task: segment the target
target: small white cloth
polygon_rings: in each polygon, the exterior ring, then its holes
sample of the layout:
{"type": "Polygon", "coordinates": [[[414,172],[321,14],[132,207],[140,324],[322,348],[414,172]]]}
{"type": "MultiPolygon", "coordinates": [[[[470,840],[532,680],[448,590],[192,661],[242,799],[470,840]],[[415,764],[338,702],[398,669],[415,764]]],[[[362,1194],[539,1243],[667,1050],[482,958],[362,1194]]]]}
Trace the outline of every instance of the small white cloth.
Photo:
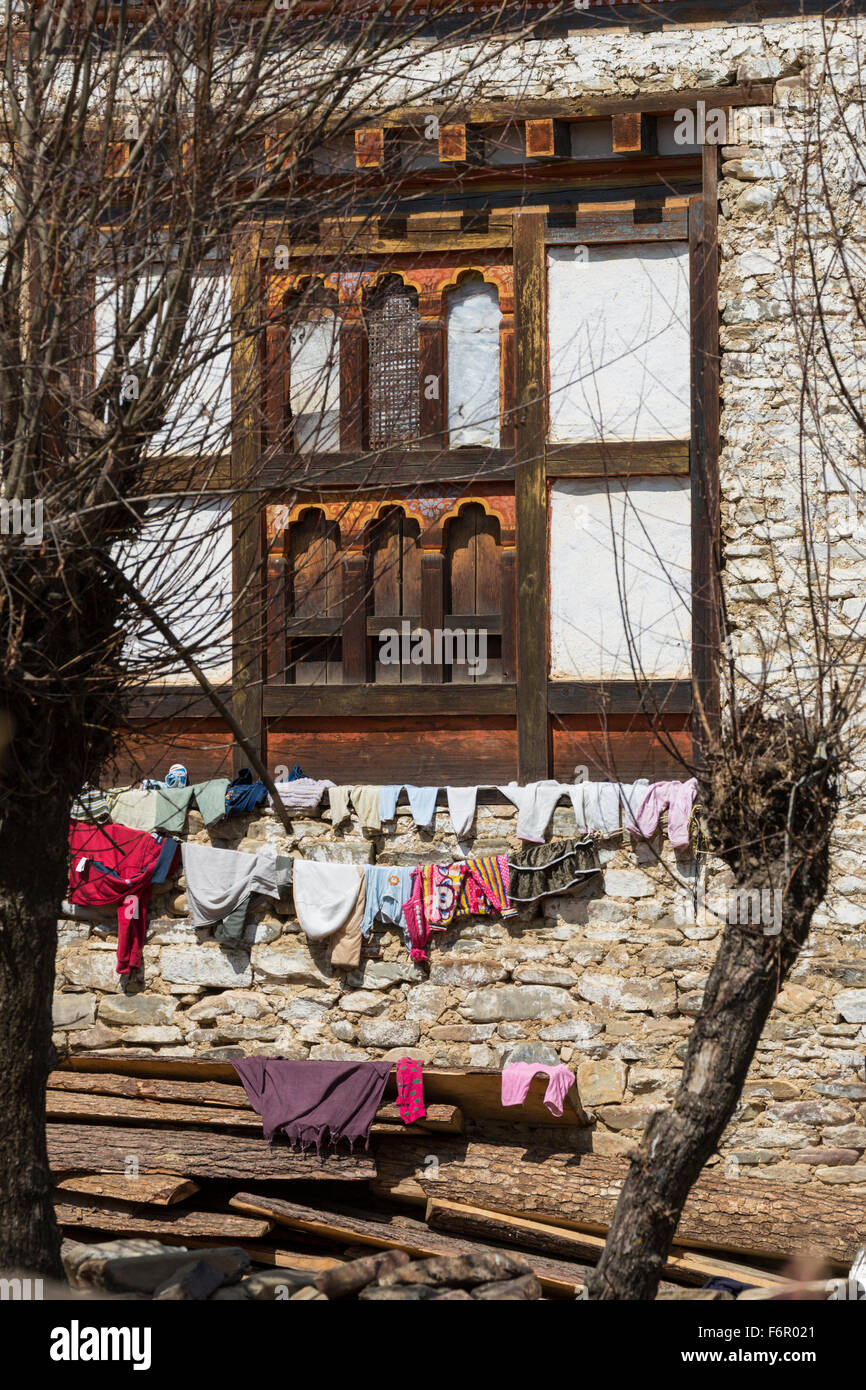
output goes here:
{"type": "Polygon", "coordinates": [[[196,927],[210,926],[226,917],[248,896],[255,893],[278,898],[281,886],[288,886],[289,874],[277,867],[275,848],[267,847],[255,854],[221,849],[205,845],[183,842],[182,857],[191,924],[196,927]]]}
{"type": "Polygon", "coordinates": [[[478,787],[455,787],[447,786],[446,791],[448,808],[451,819],[453,831],[458,840],[469,834],[476,810],[478,787]]]}
{"type": "MultiPolygon", "coordinates": [[[[308,778],[298,778],[291,781],[275,783],[275,788],[282,803],[288,810],[313,813],[317,810],[325,791],[335,784],[327,779],[319,781],[308,778]]],[[[273,805],[273,798],[269,797],[269,801],[273,805]]]]}
{"type": "Polygon", "coordinates": [[[331,935],[345,925],[357,902],[361,878],[365,867],[357,865],[345,865],[296,858],[293,865],[293,890],[295,909],[299,923],[308,937],[315,939],[331,935]]]}
{"type": "Polygon", "coordinates": [[[545,835],[555,807],[561,797],[572,790],[570,786],[551,779],[547,779],[521,786],[514,781],[497,789],[518,808],[517,834],[519,838],[534,843],[544,843],[545,835]]]}
{"type": "Polygon", "coordinates": [[[560,783],[552,778],[522,786],[515,782],[499,787],[499,791],[518,808],[517,832],[518,838],[535,843],[543,843],[556,803],[566,794],[572,802],[578,833],[592,833],[605,837],[615,835],[640,807],[649,784],[646,778],[630,784],[603,782],[560,783]]]}

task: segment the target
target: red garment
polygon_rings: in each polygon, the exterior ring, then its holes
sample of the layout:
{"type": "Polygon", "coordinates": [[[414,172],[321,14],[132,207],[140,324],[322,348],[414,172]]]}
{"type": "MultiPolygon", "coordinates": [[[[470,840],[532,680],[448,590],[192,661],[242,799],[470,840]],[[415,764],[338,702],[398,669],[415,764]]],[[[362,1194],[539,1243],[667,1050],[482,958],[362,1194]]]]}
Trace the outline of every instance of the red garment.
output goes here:
{"type": "Polygon", "coordinates": [[[422,1062],[404,1056],[396,1063],[397,1104],[405,1124],[409,1124],[426,1116],[426,1109],[423,1095],[422,1062]]]}
{"type": "Polygon", "coordinates": [[[69,836],[70,860],[68,900],[80,906],[101,907],[117,903],[118,913],[117,973],[124,974],[141,964],[147,911],[151,895],[151,877],[162,852],[163,837],[113,823],[93,826],[85,822],[71,822],[69,836]]]}

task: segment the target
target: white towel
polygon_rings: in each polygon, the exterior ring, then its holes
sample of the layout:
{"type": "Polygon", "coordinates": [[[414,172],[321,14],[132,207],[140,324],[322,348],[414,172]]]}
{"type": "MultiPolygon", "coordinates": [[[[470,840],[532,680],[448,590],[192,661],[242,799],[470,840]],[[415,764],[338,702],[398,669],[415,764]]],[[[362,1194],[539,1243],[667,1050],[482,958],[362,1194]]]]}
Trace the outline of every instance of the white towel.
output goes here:
{"type": "Polygon", "coordinates": [[[275,848],[267,847],[255,854],[221,849],[205,845],[183,842],[182,857],[191,924],[197,927],[208,926],[220,921],[237,907],[250,894],[257,893],[279,898],[281,882],[287,886],[287,875],[277,868],[275,848]]]}
{"type": "Polygon", "coordinates": [[[448,807],[455,836],[460,839],[467,835],[470,831],[476,810],[478,787],[454,787],[448,786],[446,790],[448,807]]]}
{"type": "MultiPolygon", "coordinates": [[[[316,812],[325,791],[335,784],[328,779],[318,781],[308,778],[299,778],[291,781],[275,782],[275,788],[282,803],[287,809],[302,812],[316,812]]],[[[273,798],[269,797],[269,801],[273,805],[273,798]]]]}
{"type": "Polygon", "coordinates": [[[518,808],[517,832],[518,838],[535,843],[544,843],[545,835],[556,804],[563,795],[572,791],[571,786],[547,779],[522,786],[515,782],[497,787],[499,791],[518,808]]]}
{"type": "Polygon", "coordinates": [[[364,871],[363,866],[338,864],[296,858],[293,865],[293,889],[295,908],[299,923],[308,937],[315,939],[333,934],[347,922],[358,899],[360,878],[364,871]]]}

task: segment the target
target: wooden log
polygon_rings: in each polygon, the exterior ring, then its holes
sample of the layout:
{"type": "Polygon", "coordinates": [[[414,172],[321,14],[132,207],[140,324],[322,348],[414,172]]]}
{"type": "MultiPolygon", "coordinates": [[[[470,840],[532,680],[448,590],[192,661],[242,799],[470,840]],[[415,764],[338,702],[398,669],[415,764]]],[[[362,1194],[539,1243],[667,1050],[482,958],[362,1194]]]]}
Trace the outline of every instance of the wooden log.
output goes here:
{"type": "MultiPolygon", "coordinates": [[[[80,1075],[53,1071],[50,1076],[46,1100],[48,1118],[104,1119],[113,1122],[170,1122],[260,1129],[261,1120],[250,1104],[242,1088],[211,1082],[150,1081],[145,1079],[107,1075],[80,1075]],[[205,1104],[194,1104],[199,1097],[205,1104]]],[[[463,1133],[463,1117],[458,1107],[446,1104],[430,1104],[425,1119],[414,1123],[426,1131],[463,1133]]],[[[407,1128],[397,1105],[392,1103],[381,1106],[376,1115],[376,1123],[381,1126],[407,1128]]]]}
{"type": "MultiPolygon", "coordinates": [[[[314,1209],[261,1194],[240,1192],[230,1199],[230,1207],[264,1217],[322,1239],[370,1246],[379,1249],[399,1249],[416,1256],[451,1255],[487,1252],[510,1253],[506,1249],[448,1236],[431,1230],[423,1223],[358,1215],[344,1210],[337,1212],[314,1209]]],[[[534,1271],[547,1292],[571,1298],[584,1287],[584,1266],[540,1255],[527,1255],[534,1271]]]]}
{"type": "Polygon", "coordinates": [[[244,1239],[258,1239],[270,1234],[274,1223],[266,1219],[253,1219],[220,1212],[199,1212],[183,1210],[167,1211],[158,1214],[145,1207],[131,1209],[123,1203],[109,1201],[81,1203],[54,1200],[55,1214],[58,1224],[65,1228],[83,1228],[127,1234],[143,1234],[158,1237],[171,1233],[179,1238],[187,1236],[218,1238],[225,1243],[237,1243],[244,1239]]]}
{"type": "MultiPolygon", "coordinates": [[[[480,1204],[509,1215],[542,1216],[554,1223],[602,1233],[609,1225],[628,1165],[623,1161],[593,1155],[557,1151],[537,1143],[500,1145],[462,1141],[444,1136],[437,1142],[435,1179],[428,1176],[424,1165],[428,1147],[420,1139],[398,1145],[384,1136],[373,1143],[379,1177],[371,1184],[375,1193],[422,1204],[429,1198],[443,1198],[465,1204],[480,1204]]],[[[798,1254],[850,1263],[859,1245],[866,1243],[866,1210],[859,1198],[805,1193],[802,1188],[760,1180],[731,1180],[706,1174],[694,1184],[677,1230],[678,1242],[690,1246],[743,1253],[757,1258],[788,1259],[798,1254]]]]}
{"type": "Polygon", "coordinates": [[[46,1093],[46,1115],[48,1119],[75,1119],[101,1121],[127,1125],[171,1123],[176,1124],[201,1125],[216,1128],[242,1128],[261,1133],[261,1117],[250,1107],[246,1109],[218,1106],[207,1106],[176,1104],[165,1100],[153,1101],[111,1096],[58,1092],[50,1090],[46,1093]]]}
{"type": "MultiPolygon", "coordinates": [[[[429,1199],[426,1208],[426,1221],[433,1229],[516,1245],[521,1248],[597,1262],[605,1245],[605,1237],[548,1223],[439,1199],[429,1199]]],[[[780,1275],[677,1248],[671,1252],[663,1272],[668,1278],[701,1285],[708,1277],[721,1276],[763,1288],[787,1286],[791,1281],[780,1275]]]]}
{"type": "Polygon", "coordinates": [[[130,1177],[115,1173],[111,1174],[95,1173],[62,1179],[55,1185],[61,1192],[159,1206],[170,1206],[195,1194],[201,1189],[195,1182],[174,1175],[158,1173],[130,1177]]]}
{"type": "Polygon", "coordinates": [[[217,1134],[194,1128],[154,1129],[88,1124],[48,1124],[46,1128],[50,1166],[54,1174],[91,1171],[95,1153],[106,1172],[126,1172],[134,1159],[140,1172],[169,1172],[197,1177],[241,1180],[249,1178],[286,1181],[327,1179],[353,1181],[367,1180],[376,1176],[375,1164],[368,1155],[299,1153],[277,1144],[272,1149],[262,1137],[217,1134]]]}

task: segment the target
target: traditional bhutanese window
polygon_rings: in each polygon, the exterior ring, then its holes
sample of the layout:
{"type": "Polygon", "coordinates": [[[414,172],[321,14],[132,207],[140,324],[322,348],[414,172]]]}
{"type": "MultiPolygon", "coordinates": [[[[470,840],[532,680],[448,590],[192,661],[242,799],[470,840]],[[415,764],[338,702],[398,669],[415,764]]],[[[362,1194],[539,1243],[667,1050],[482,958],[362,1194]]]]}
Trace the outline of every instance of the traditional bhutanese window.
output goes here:
{"type": "Polygon", "coordinates": [[[294,684],[342,684],[341,622],[342,602],[342,579],[340,559],[340,534],[338,524],[327,520],[321,511],[312,508],[291,526],[288,542],[288,592],[289,634],[287,660],[287,679],[294,684]]]}
{"type": "Polygon", "coordinates": [[[446,672],[454,683],[482,683],[499,682],[502,678],[502,649],[503,593],[501,537],[499,521],[487,514],[482,506],[474,503],[463,506],[458,516],[448,522],[446,532],[446,630],[455,635],[444,643],[446,672]]]}
{"type": "Polygon", "coordinates": [[[421,681],[421,665],[411,660],[411,640],[407,641],[407,633],[421,622],[421,556],[419,523],[397,506],[385,510],[371,529],[369,547],[371,606],[372,612],[368,625],[372,638],[374,679],[379,684],[417,683],[421,681]]]}
{"type": "Polygon", "coordinates": [[[288,412],[292,427],[294,449],[301,453],[338,451],[340,447],[340,320],[337,313],[337,296],[317,284],[292,298],[288,306],[289,326],[289,354],[288,412]]]}
{"type": "Polygon", "coordinates": [[[468,272],[447,294],[446,317],[448,380],[447,385],[447,419],[450,449],[466,446],[500,447],[500,315],[498,292],[495,286],[486,283],[478,272],[468,272]]]}
{"type": "Polygon", "coordinates": [[[368,349],[368,367],[369,443],[374,449],[416,443],[420,432],[420,316],[417,291],[404,283],[397,275],[388,275],[368,296],[365,309],[368,349]]]}

